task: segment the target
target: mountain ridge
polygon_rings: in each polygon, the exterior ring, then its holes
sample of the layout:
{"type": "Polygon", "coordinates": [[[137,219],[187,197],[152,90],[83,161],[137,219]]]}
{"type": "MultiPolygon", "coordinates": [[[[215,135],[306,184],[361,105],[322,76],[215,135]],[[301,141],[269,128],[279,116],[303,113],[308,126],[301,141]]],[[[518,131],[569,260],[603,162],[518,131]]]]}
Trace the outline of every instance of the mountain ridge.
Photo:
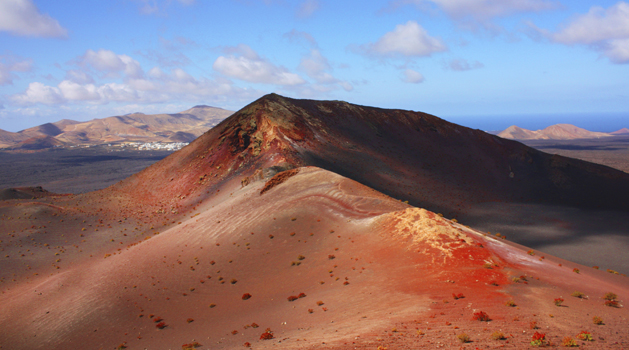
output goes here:
{"type": "Polygon", "coordinates": [[[585,129],[577,127],[571,124],[555,124],[539,130],[529,130],[513,125],[502,131],[497,133],[496,135],[505,139],[526,140],[548,139],[549,140],[567,140],[580,139],[597,138],[610,137],[623,134],[623,129],[609,133],[589,131],[585,129]]]}
{"type": "Polygon", "coordinates": [[[65,119],[52,123],[47,123],[14,133],[0,130],[0,148],[19,149],[33,149],[33,144],[40,144],[42,148],[47,148],[52,145],[61,146],[91,145],[118,142],[140,141],[147,142],[190,142],[234,112],[219,108],[200,105],[178,113],[168,114],[155,114],[149,115],[137,112],[125,115],[94,119],[84,122],[65,119]],[[53,137],[56,141],[52,142],[44,141],[48,137],[53,137]],[[40,143],[37,139],[42,139],[40,143]]]}

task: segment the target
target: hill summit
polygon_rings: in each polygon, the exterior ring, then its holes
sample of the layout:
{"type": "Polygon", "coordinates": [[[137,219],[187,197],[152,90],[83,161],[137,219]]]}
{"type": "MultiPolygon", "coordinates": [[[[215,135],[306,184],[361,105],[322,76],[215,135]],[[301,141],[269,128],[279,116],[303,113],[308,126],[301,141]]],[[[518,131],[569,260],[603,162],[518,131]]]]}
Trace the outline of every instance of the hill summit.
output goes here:
{"type": "Polygon", "coordinates": [[[215,180],[243,179],[262,169],[280,168],[285,169],[311,165],[323,168],[350,178],[393,197],[452,216],[463,215],[470,204],[491,201],[526,202],[607,208],[629,208],[620,193],[629,193],[628,174],[590,163],[541,152],[519,143],[451,123],[429,114],[404,110],[374,108],[337,101],[296,100],[270,93],[235,113],[182,150],[119,184],[116,188],[128,192],[140,191],[140,196],[169,197],[171,188],[185,195],[205,191],[205,182],[198,182],[199,178],[211,178],[215,180]],[[162,192],[154,192],[155,187],[163,188],[162,192]]]}
{"type": "Polygon", "coordinates": [[[593,132],[570,124],[556,124],[541,130],[532,131],[513,125],[496,135],[506,139],[527,140],[543,139],[558,140],[589,139],[613,136],[614,133],[593,132]]]}

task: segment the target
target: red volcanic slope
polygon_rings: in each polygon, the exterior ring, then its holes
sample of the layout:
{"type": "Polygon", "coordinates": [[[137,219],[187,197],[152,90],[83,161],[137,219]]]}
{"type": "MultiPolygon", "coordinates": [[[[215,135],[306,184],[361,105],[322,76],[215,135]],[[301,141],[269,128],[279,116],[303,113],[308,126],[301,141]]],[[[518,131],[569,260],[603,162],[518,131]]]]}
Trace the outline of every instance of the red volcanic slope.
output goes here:
{"type": "Polygon", "coordinates": [[[117,185],[112,189],[152,201],[170,201],[174,196],[203,199],[209,186],[229,177],[245,178],[264,168],[281,165],[285,168],[308,165],[314,165],[348,177],[396,198],[452,216],[462,215],[472,204],[491,201],[538,203],[629,210],[629,174],[603,166],[541,152],[517,142],[503,139],[483,132],[456,125],[424,113],[400,110],[388,110],[359,106],[337,101],[295,100],[272,94],[255,101],[197,139],[190,146],[117,185]]]}
{"type": "Polygon", "coordinates": [[[96,349],[135,348],[165,349],[199,342],[201,349],[234,349],[249,343],[253,349],[281,348],[300,349],[347,349],[459,347],[458,334],[469,334],[475,348],[504,346],[518,349],[529,347],[533,321],[554,345],[585,330],[596,340],[584,348],[609,348],[627,343],[625,308],[604,307],[603,294],[614,291],[621,302],[629,297],[628,278],[552,258],[476,231],[421,209],[409,206],[351,180],[316,167],[304,167],[266,181],[254,180],[245,186],[235,181],[224,184],[220,191],[180,217],[173,226],[160,225],[164,214],[137,209],[132,217],[123,218],[114,211],[118,201],[104,197],[97,206],[79,205],[79,201],[96,203],[99,199],[82,196],[45,199],[0,207],[3,226],[16,233],[1,246],[10,257],[3,262],[0,325],[1,349],[62,349],[85,347],[96,349]],[[475,321],[474,314],[483,311],[489,315],[490,322],[475,321]],[[23,229],[26,216],[37,225],[36,229],[23,229]],[[587,300],[569,296],[576,290],[585,293],[587,300]],[[492,340],[492,332],[503,332],[505,340],[492,340]],[[274,339],[260,340],[267,327],[274,339]],[[604,326],[592,323],[594,315],[603,318],[604,326]],[[565,298],[564,307],[555,306],[553,299],[565,298]],[[512,300],[518,307],[504,305],[512,300]]]}

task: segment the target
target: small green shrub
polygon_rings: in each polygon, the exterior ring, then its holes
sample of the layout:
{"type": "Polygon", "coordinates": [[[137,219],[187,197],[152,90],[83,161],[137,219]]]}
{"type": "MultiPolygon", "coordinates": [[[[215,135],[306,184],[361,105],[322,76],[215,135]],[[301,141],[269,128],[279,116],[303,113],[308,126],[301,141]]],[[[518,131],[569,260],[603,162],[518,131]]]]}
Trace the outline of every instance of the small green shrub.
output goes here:
{"type": "Polygon", "coordinates": [[[609,292],[605,294],[604,297],[605,300],[615,300],[617,299],[617,295],[615,293],[609,292]]]}
{"type": "Polygon", "coordinates": [[[531,346],[537,347],[541,347],[547,344],[547,340],[545,338],[545,334],[543,333],[535,332],[531,339],[531,343],[530,341],[531,346]]]}
{"type": "Polygon", "coordinates": [[[571,295],[571,296],[579,298],[583,298],[585,297],[584,293],[578,291],[574,291],[571,295]]]}
{"type": "Polygon", "coordinates": [[[494,340],[504,340],[505,338],[504,334],[502,332],[496,331],[492,333],[491,338],[494,340]]]}
{"type": "Polygon", "coordinates": [[[461,343],[467,343],[471,341],[470,336],[465,333],[461,333],[463,334],[459,334],[457,337],[461,343]]]}
{"type": "Polygon", "coordinates": [[[578,345],[576,341],[575,340],[568,336],[567,336],[563,338],[562,342],[562,346],[567,347],[577,347],[578,345]]]}
{"type": "Polygon", "coordinates": [[[591,333],[586,331],[581,331],[576,337],[581,340],[586,341],[593,341],[593,339],[591,333]]]}

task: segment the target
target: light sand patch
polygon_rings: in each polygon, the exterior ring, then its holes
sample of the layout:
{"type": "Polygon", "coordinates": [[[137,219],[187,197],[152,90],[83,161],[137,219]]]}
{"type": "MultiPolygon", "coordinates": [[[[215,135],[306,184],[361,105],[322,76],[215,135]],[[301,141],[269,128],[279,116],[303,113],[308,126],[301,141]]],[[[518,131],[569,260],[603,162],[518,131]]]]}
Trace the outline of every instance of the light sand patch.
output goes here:
{"type": "Polygon", "coordinates": [[[426,244],[440,251],[447,257],[453,257],[452,251],[461,248],[462,240],[469,244],[473,243],[472,239],[464,234],[460,229],[455,228],[451,222],[433,213],[421,208],[408,208],[404,210],[385,214],[381,218],[385,221],[385,226],[389,227],[393,226],[395,230],[391,233],[395,236],[405,239],[410,238],[414,247],[415,245],[426,244]]]}

